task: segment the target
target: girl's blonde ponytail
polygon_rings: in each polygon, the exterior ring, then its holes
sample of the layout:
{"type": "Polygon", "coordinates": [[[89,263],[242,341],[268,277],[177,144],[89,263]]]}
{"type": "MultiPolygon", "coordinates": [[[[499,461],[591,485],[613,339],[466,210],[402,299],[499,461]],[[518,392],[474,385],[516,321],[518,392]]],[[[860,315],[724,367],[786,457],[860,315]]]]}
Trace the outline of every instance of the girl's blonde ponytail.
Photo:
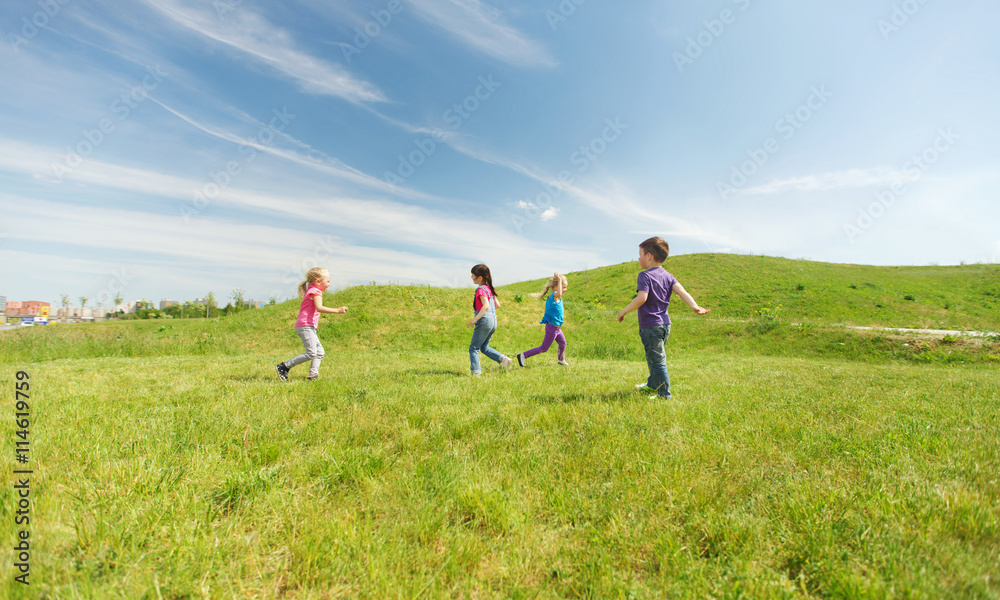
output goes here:
{"type": "Polygon", "coordinates": [[[329,273],[327,269],[319,267],[314,267],[307,272],[305,281],[301,282],[298,287],[298,293],[300,297],[304,296],[308,288],[309,284],[329,276],[329,273]]]}

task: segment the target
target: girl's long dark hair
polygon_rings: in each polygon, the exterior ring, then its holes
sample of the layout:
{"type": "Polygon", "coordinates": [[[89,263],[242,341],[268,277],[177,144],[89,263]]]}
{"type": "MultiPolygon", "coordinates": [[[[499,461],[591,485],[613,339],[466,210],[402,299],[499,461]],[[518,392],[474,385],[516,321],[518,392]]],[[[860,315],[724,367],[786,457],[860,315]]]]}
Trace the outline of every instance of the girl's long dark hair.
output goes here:
{"type": "Polygon", "coordinates": [[[496,291],[493,285],[490,270],[485,264],[478,264],[471,268],[472,275],[483,278],[495,298],[496,295],[496,291]]]}

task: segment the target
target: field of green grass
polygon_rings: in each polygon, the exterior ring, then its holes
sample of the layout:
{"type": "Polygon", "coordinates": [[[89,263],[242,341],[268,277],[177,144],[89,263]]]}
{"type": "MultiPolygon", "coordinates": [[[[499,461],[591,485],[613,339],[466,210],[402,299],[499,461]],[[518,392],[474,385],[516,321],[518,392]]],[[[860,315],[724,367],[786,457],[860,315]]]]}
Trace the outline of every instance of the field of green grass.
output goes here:
{"type": "MultiPolygon", "coordinates": [[[[327,306],[350,305],[350,314],[323,316],[319,333],[327,352],[318,382],[305,382],[306,366],[294,368],[288,383],[278,381],[272,365],[302,351],[293,327],[298,300],[217,320],[170,320],[49,326],[0,333],[0,379],[9,399],[0,431],[13,466],[15,372],[31,376],[31,587],[14,582],[16,497],[11,467],[0,482],[0,598],[243,598],[1000,598],[1000,338],[935,338],[851,330],[843,324],[1000,331],[1000,266],[903,268],[868,267],[730,255],[686,255],[664,264],[711,314],[699,318],[678,301],[667,352],[674,399],[662,402],[632,391],[647,376],[634,314],[620,325],[614,315],[633,297],[637,262],[570,274],[566,305],[569,369],[555,365],[555,349],[506,374],[487,360],[482,378],[467,377],[471,291],[411,286],[361,286],[326,295],[327,306]]],[[[542,304],[528,295],[541,289],[542,279],[501,287],[500,326],[492,345],[510,356],[540,343],[542,304]]]]}

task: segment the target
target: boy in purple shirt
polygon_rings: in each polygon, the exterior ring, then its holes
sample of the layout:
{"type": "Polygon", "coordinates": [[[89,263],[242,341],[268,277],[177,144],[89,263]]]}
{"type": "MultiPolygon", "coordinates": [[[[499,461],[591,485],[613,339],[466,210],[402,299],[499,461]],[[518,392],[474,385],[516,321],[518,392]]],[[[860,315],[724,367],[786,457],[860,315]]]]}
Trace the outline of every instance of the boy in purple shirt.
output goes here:
{"type": "Polygon", "coordinates": [[[666,241],[659,237],[651,237],[640,244],[639,263],[644,270],[638,275],[637,296],[618,315],[618,321],[622,322],[626,314],[638,308],[639,333],[644,346],[646,359],[650,374],[646,384],[637,384],[635,388],[648,393],[656,393],[663,398],[670,399],[670,384],[666,364],[664,345],[669,336],[671,322],[667,311],[672,293],[676,293],[699,315],[707,314],[711,310],[700,307],[694,299],[673,276],[662,268],[662,264],[669,254],[669,247],[666,241]]]}

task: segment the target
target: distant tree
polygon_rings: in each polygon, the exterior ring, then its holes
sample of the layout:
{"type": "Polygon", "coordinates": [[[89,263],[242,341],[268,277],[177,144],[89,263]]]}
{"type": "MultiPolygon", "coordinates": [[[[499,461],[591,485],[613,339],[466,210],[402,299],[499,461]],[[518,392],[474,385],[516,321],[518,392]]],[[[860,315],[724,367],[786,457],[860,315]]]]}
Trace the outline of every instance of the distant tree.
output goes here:
{"type": "Polygon", "coordinates": [[[185,318],[195,318],[200,317],[205,314],[206,310],[205,304],[198,302],[192,302],[185,302],[184,312],[185,318]]]}
{"type": "Polygon", "coordinates": [[[84,315],[83,314],[84,311],[89,298],[82,296],[79,299],[81,306],[81,311],[80,315],[81,319],[84,315]]]}
{"type": "Polygon", "coordinates": [[[65,323],[68,319],[69,298],[68,294],[61,294],[61,302],[63,309],[63,322],[65,323]]]}
{"type": "Polygon", "coordinates": [[[273,295],[272,295],[269,300],[269,305],[276,305],[277,303],[277,297],[273,295]]]}
{"type": "Polygon", "coordinates": [[[209,292],[206,298],[205,307],[205,314],[206,318],[210,318],[214,313],[217,317],[218,312],[216,300],[213,292],[209,292]]]}
{"type": "Polygon", "coordinates": [[[245,290],[241,289],[236,289],[232,291],[229,297],[233,300],[233,312],[239,312],[246,308],[244,299],[245,297],[245,290]]]}
{"type": "Polygon", "coordinates": [[[125,312],[117,308],[122,304],[123,298],[121,292],[117,292],[114,298],[115,305],[113,308],[116,315],[125,312]]]}

